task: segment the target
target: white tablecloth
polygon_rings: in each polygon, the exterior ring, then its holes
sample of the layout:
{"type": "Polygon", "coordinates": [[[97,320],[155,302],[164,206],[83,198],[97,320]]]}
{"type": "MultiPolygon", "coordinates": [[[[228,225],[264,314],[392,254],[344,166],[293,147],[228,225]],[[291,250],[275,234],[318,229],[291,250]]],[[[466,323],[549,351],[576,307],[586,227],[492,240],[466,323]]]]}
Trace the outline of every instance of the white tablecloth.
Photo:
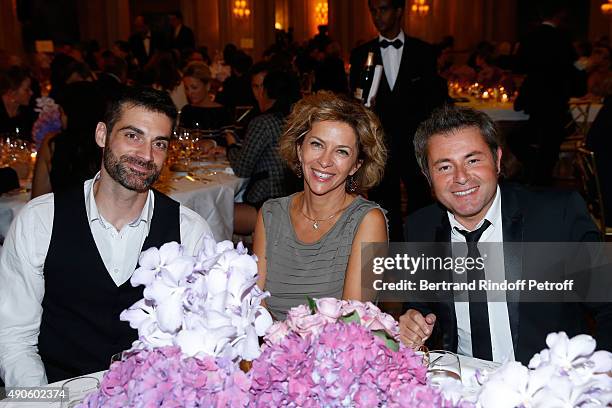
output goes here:
{"type": "MultiPolygon", "coordinates": [[[[456,104],[459,106],[463,106],[475,109],[485,113],[495,122],[508,121],[514,122],[521,121],[525,121],[529,119],[529,115],[522,111],[515,111],[512,102],[505,102],[507,103],[488,101],[478,100],[470,97],[468,102],[460,102],[456,104]]],[[[593,103],[590,108],[588,122],[592,123],[603,105],[600,103],[593,103]]],[[[577,99],[569,102],[578,102],[581,100],[577,99]]],[[[574,116],[576,117],[577,112],[573,112],[574,116]]]]}
{"type": "MultiPolygon", "coordinates": [[[[459,358],[461,367],[462,381],[463,385],[467,387],[471,392],[476,393],[478,390],[478,385],[475,380],[474,376],[477,369],[490,371],[491,372],[498,368],[500,364],[492,362],[459,355],[459,358]]],[[[0,402],[0,408],[40,408],[44,407],[51,408],[60,408],[60,402],[8,402],[5,400],[0,402]]],[[[104,370],[90,375],[101,380],[105,372],[104,370]]],[[[48,387],[61,387],[65,381],[61,381],[49,385],[48,387]]]]}
{"type": "MultiPolygon", "coordinates": [[[[183,177],[178,177],[170,184],[170,188],[164,191],[168,195],[182,204],[200,214],[209,224],[216,240],[231,240],[233,231],[233,215],[234,197],[240,190],[245,180],[224,172],[220,171],[214,174],[204,173],[202,177],[191,179],[183,177]]],[[[5,237],[13,219],[30,198],[30,192],[21,192],[17,194],[7,194],[0,196],[0,237],[5,237]]]]}

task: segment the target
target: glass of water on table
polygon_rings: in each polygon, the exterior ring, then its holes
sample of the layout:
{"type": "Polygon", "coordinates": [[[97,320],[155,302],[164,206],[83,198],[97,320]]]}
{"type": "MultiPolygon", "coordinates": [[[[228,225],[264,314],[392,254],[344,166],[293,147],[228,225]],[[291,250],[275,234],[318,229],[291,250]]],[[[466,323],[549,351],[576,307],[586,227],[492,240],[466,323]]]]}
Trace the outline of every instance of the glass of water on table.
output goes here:
{"type": "Polygon", "coordinates": [[[461,369],[458,355],[452,352],[443,350],[433,350],[429,352],[429,362],[428,366],[427,377],[433,385],[439,384],[449,379],[455,379],[461,381],[461,369]]]}

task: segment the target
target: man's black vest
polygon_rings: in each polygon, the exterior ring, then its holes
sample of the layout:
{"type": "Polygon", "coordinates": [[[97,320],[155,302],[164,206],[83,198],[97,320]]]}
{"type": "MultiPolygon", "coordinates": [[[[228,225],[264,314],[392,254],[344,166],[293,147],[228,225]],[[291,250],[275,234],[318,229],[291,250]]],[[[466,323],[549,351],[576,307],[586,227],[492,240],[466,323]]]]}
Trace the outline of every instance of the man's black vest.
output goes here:
{"type": "MultiPolygon", "coordinates": [[[[132,287],[129,280],[117,287],[106,268],[95,244],[86,211],[83,187],[63,193],[56,194],[54,198],[54,217],[50,245],[44,266],[45,293],[42,304],[43,311],[38,342],[39,353],[44,364],[48,381],[52,382],[103,370],[109,367],[111,356],[129,348],[138,335],[136,330],[129,327],[128,323],[119,320],[119,314],[143,297],[143,286],[132,287]]],[[[154,209],[149,232],[141,250],[158,247],[169,241],[180,242],[180,224],[179,203],[154,190],[154,209]]]]}

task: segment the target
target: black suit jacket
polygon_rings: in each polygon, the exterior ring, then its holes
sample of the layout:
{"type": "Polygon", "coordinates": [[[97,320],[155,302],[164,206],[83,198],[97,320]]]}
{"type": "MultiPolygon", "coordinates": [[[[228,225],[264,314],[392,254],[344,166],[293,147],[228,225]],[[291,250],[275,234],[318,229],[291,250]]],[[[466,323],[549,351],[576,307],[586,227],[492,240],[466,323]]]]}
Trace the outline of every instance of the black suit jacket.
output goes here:
{"type": "Polygon", "coordinates": [[[149,52],[147,55],[144,43],[144,39],[142,35],[138,33],[136,33],[130,36],[128,42],[129,42],[132,53],[137,60],[140,67],[142,68],[149,60],[156,50],[162,49],[164,46],[164,39],[163,35],[157,32],[151,31],[150,34],[150,41],[149,52]]]}
{"type": "MultiPolygon", "coordinates": [[[[391,89],[383,71],[382,77],[375,103],[374,110],[380,119],[384,128],[388,144],[392,150],[401,149],[401,157],[417,162],[413,153],[414,149],[412,144],[414,133],[419,124],[429,116],[434,109],[448,101],[448,94],[446,81],[437,74],[435,50],[431,45],[413,37],[405,36],[401,60],[397,78],[393,89],[391,89]]],[[[353,93],[359,83],[361,73],[366,61],[368,52],[374,51],[376,64],[383,65],[378,38],[353,49],[350,58],[350,88],[353,93]]]]}
{"type": "MultiPolygon", "coordinates": [[[[517,185],[505,185],[501,184],[501,206],[504,242],[593,242],[599,240],[599,234],[588,213],[583,199],[576,192],[533,192],[517,185]]],[[[597,324],[596,337],[599,349],[612,349],[612,304],[550,303],[513,302],[509,299],[507,306],[516,360],[527,364],[532,356],[546,347],[545,336],[551,332],[564,331],[570,336],[588,332],[586,312],[591,312],[597,324]]],[[[446,210],[438,203],[417,211],[407,219],[404,230],[406,242],[450,242],[451,229],[446,210]]],[[[437,316],[436,324],[430,341],[448,350],[456,351],[458,343],[457,325],[454,302],[434,303],[405,303],[404,310],[414,308],[425,314],[432,312],[437,316]]],[[[504,260],[506,279],[510,281],[521,279],[524,265],[522,260],[505,251],[504,260]]]]}
{"type": "Polygon", "coordinates": [[[195,49],[195,39],[193,31],[188,27],[182,24],[177,36],[173,38],[174,32],[171,33],[171,48],[178,49],[176,50],[182,51],[185,49],[195,49]]]}
{"type": "Polygon", "coordinates": [[[574,65],[577,55],[567,32],[549,25],[541,24],[530,33],[522,41],[518,53],[518,70],[526,75],[515,105],[519,109],[523,109],[528,113],[536,113],[552,111],[566,111],[569,98],[574,95],[583,95],[586,91],[586,74],[577,70],[574,65]]]}

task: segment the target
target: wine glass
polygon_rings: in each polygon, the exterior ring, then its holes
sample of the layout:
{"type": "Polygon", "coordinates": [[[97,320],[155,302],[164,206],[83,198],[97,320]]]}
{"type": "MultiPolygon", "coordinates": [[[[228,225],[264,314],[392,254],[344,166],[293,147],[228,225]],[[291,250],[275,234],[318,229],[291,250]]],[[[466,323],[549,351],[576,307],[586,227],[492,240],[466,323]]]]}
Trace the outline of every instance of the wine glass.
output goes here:
{"type": "Polygon", "coordinates": [[[458,355],[449,351],[441,350],[433,350],[429,352],[429,360],[427,376],[430,381],[433,385],[437,385],[449,379],[461,380],[461,369],[458,355]]]}
{"type": "Polygon", "coordinates": [[[91,376],[81,376],[83,377],[78,377],[68,380],[62,384],[61,391],[62,398],[61,403],[61,408],[72,408],[81,403],[84,398],[90,393],[96,391],[99,387],[100,383],[98,378],[91,376]]]}

